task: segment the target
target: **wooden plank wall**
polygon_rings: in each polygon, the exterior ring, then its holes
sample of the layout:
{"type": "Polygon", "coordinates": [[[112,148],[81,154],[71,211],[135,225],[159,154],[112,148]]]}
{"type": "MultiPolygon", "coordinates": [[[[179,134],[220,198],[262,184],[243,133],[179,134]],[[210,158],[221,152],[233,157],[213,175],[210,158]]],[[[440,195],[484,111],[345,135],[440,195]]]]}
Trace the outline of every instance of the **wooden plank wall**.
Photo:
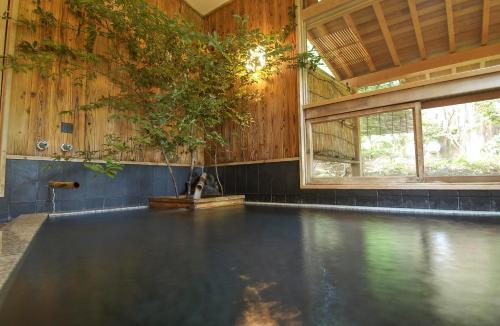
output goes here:
{"type": "MultiPolygon", "coordinates": [[[[284,159],[298,157],[299,153],[298,138],[298,102],[297,69],[286,69],[282,74],[269,81],[262,81],[259,86],[263,92],[263,101],[251,109],[255,122],[248,130],[241,130],[236,126],[229,124],[225,126],[223,132],[229,140],[230,145],[228,149],[219,155],[219,162],[239,162],[284,159]]],[[[216,30],[220,34],[230,33],[236,29],[236,23],[231,17],[236,14],[241,15],[248,15],[250,19],[250,26],[267,32],[279,30],[288,23],[288,8],[294,4],[294,0],[235,0],[220,8],[206,17],[205,22],[208,31],[216,30]]],[[[289,37],[289,41],[295,44],[296,38],[295,34],[289,37]]],[[[212,160],[207,153],[204,160],[208,162],[212,160]]]]}
{"type": "MultiPolygon", "coordinates": [[[[16,74],[13,79],[11,98],[12,103],[9,123],[8,154],[12,155],[35,156],[50,156],[54,154],[62,143],[71,143],[77,148],[99,149],[106,134],[113,133],[124,135],[130,134],[131,130],[126,124],[113,121],[107,112],[102,111],[90,113],[76,112],[71,115],[60,115],[61,111],[73,108],[78,104],[87,103],[101,96],[114,92],[113,86],[103,78],[88,81],[81,87],[74,86],[69,78],[65,77],[55,80],[41,79],[37,72],[16,74]],[[59,127],[61,121],[74,123],[74,134],[62,134],[59,127]],[[36,140],[42,138],[49,140],[50,150],[42,152],[36,150],[36,140]]],[[[195,22],[198,27],[203,28],[203,18],[181,0],[147,0],[157,5],[169,15],[175,15],[179,14],[195,22]]],[[[41,2],[45,9],[49,9],[57,16],[70,23],[72,18],[61,0],[45,0],[41,2]]],[[[120,158],[124,160],[155,162],[163,162],[159,154],[149,151],[120,158]]],[[[76,35],[58,30],[50,36],[58,40],[62,40],[74,45],[81,41],[76,35]]],[[[40,30],[35,34],[24,28],[18,28],[17,40],[34,40],[48,35],[42,35],[40,30]]],[[[19,0],[21,14],[28,18],[33,16],[34,5],[32,0],[19,0]]],[[[106,42],[98,42],[97,51],[106,51],[106,42]]],[[[179,163],[189,163],[189,157],[182,156],[179,163]]]]}

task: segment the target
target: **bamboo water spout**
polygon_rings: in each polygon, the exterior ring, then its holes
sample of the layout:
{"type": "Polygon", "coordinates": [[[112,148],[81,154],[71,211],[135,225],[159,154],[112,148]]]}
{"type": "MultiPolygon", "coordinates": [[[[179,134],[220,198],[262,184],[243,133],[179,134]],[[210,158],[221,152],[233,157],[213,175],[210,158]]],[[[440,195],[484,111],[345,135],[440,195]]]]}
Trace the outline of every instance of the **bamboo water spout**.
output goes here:
{"type": "Polygon", "coordinates": [[[50,188],[54,188],[71,189],[76,189],[80,187],[80,185],[78,182],[72,181],[48,181],[50,182],[48,184],[50,188]]]}
{"type": "Polygon", "coordinates": [[[193,198],[196,199],[200,199],[206,182],[207,177],[207,173],[202,173],[197,184],[196,185],[194,194],[193,198]]]}

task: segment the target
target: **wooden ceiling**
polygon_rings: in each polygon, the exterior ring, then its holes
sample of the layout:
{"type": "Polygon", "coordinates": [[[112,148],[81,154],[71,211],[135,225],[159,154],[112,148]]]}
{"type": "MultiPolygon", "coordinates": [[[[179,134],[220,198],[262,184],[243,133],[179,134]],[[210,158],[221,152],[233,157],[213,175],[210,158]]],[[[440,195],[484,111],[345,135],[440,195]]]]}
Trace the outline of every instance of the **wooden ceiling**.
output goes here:
{"type": "Polygon", "coordinates": [[[307,39],[316,47],[338,79],[348,82],[352,86],[368,85],[394,79],[421,71],[457,63],[500,54],[500,0],[361,0],[324,0],[318,3],[312,4],[303,10],[303,17],[307,24],[307,39]]]}

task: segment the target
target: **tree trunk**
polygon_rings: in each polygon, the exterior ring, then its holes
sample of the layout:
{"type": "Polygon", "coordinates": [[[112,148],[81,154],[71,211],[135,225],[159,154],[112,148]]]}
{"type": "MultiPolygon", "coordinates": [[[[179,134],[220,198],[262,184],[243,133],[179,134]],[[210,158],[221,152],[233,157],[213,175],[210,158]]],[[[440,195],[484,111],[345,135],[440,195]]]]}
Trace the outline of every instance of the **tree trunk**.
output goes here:
{"type": "Polygon", "coordinates": [[[221,195],[224,196],[224,189],[220,180],[218,171],[217,158],[217,148],[214,155],[214,164],[216,177],[219,187],[220,187],[221,195]]]}
{"type": "Polygon", "coordinates": [[[191,161],[189,179],[188,177],[187,185],[186,198],[189,198],[191,194],[191,187],[194,170],[195,158],[195,152],[193,151],[191,151],[191,161]]]}
{"type": "Polygon", "coordinates": [[[168,156],[164,150],[162,150],[163,155],[168,169],[173,182],[174,187],[175,191],[176,198],[179,198],[179,194],[177,185],[174,174],[169,161],[168,156]]]}

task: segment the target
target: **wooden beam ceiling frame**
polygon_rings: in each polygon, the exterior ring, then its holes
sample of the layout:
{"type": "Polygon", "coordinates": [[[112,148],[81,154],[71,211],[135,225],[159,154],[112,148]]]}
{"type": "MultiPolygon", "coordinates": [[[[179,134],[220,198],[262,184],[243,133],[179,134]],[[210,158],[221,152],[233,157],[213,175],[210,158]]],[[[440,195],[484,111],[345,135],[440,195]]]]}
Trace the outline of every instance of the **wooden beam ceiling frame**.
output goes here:
{"type": "Polygon", "coordinates": [[[426,49],[421,26],[418,11],[416,5],[416,0],[408,0],[408,4],[413,25],[421,58],[423,59],[427,59],[428,54],[427,53],[427,49],[426,49]]]}
{"type": "Polygon", "coordinates": [[[483,7],[482,28],[482,35],[481,44],[483,45],[487,45],[488,43],[489,35],[490,15],[490,0],[483,0],[483,7]]]}
{"type": "Polygon", "coordinates": [[[456,40],[454,23],[453,10],[453,5],[452,0],[445,0],[445,2],[447,21],[448,34],[449,42],[449,49],[450,53],[452,53],[456,52],[456,40]]]}
{"type": "Polygon", "coordinates": [[[395,66],[400,66],[401,64],[399,57],[396,50],[388,25],[381,6],[379,0],[372,5],[382,32],[387,46],[389,50],[392,60],[395,66]]]}
{"type": "Polygon", "coordinates": [[[416,62],[407,64],[397,67],[387,69],[364,75],[345,80],[352,87],[356,87],[368,85],[373,85],[379,83],[397,79],[416,72],[429,70],[443,66],[450,65],[472,60],[498,55],[500,52],[500,44],[494,44],[480,47],[459,52],[433,57],[426,60],[416,62]]]}
{"type": "MultiPolygon", "coordinates": [[[[332,72],[337,80],[342,80],[342,77],[339,72],[337,68],[332,65],[332,63],[326,58],[322,57],[323,60],[327,66],[332,72]]],[[[311,31],[308,31],[307,34],[308,39],[317,51],[320,53],[320,45],[317,43],[315,38],[311,31]]]]}
{"type": "Polygon", "coordinates": [[[366,55],[366,63],[370,71],[372,72],[376,71],[376,68],[372,58],[368,51],[356,26],[350,14],[345,14],[343,17],[345,22],[359,41],[359,43],[366,55]]]}
{"type": "MultiPolygon", "coordinates": [[[[351,68],[350,67],[349,62],[346,61],[342,55],[338,55],[336,59],[338,60],[341,68],[344,71],[348,78],[352,78],[354,75],[351,68]]],[[[337,52],[342,52],[342,49],[335,46],[336,44],[327,36],[331,34],[328,30],[325,25],[319,25],[318,28],[320,34],[323,35],[323,38],[328,38],[328,44],[329,42],[332,47],[336,48],[337,52]]]]}

